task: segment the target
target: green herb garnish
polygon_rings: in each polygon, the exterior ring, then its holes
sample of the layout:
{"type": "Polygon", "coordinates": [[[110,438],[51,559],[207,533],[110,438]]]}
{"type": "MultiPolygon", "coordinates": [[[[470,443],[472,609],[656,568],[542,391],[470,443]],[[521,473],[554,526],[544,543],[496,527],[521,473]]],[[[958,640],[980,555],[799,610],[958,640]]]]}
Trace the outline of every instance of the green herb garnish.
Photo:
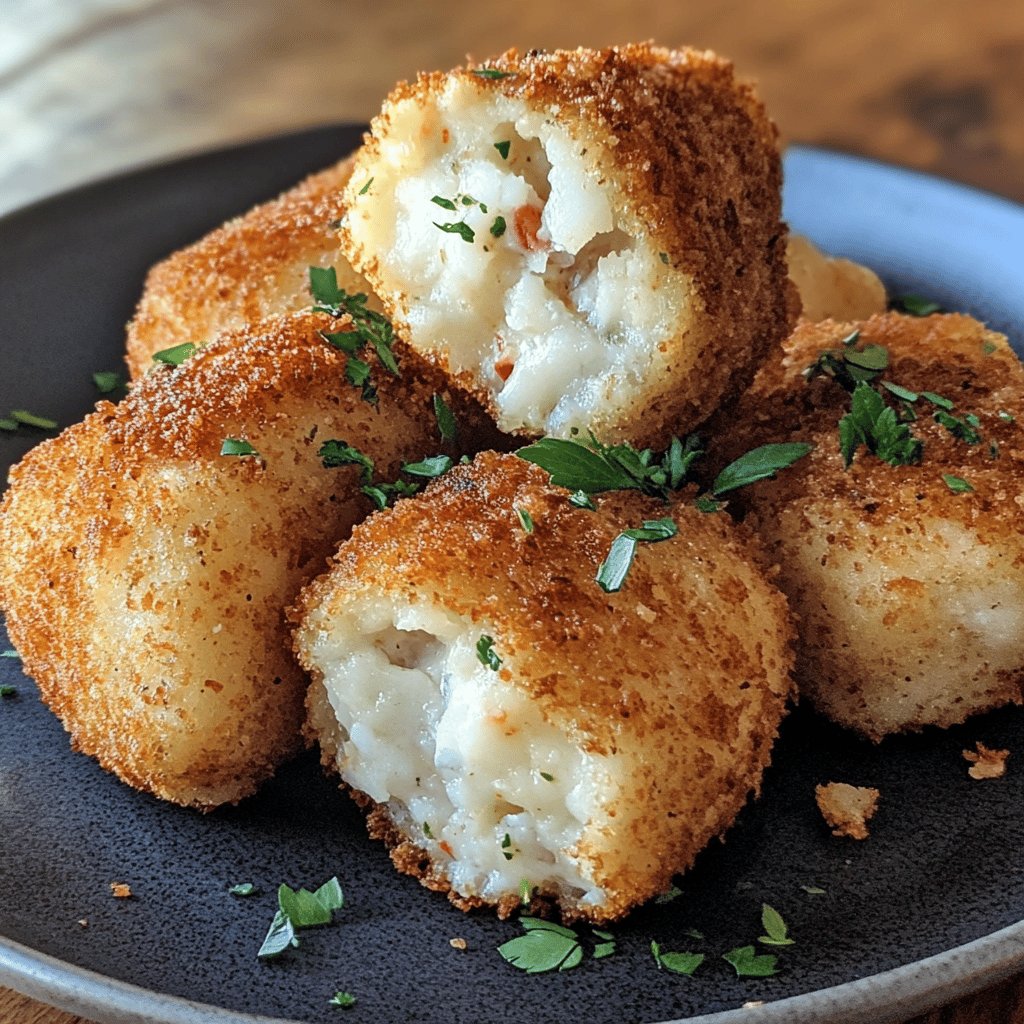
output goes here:
{"type": "Polygon", "coordinates": [[[828,895],[825,889],[818,886],[801,885],[801,888],[806,894],[814,896],[821,895],[828,895]]]}
{"type": "Polygon", "coordinates": [[[352,1008],[356,1003],[356,997],[350,993],[345,991],[337,991],[334,995],[328,1002],[328,1006],[347,1009],[352,1008]]]}
{"type": "Polygon", "coordinates": [[[503,661],[494,650],[494,638],[488,635],[482,635],[477,642],[476,649],[478,660],[484,665],[494,671],[498,671],[503,661]]]}
{"type": "Polygon", "coordinates": [[[472,227],[464,222],[451,222],[442,224],[433,221],[434,226],[446,233],[453,234],[458,234],[465,242],[470,243],[474,242],[475,238],[475,233],[472,227]]]}
{"type": "Polygon", "coordinates": [[[197,346],[189,341],[157,352],[152,355],[153,361],[173,366],[179,366],[196,352],[197,346]]]}
{"type": "Polygon", "coordinates": [[[506,860],[511,860],[515,854],[511,851],[512,841],[509,833],[505,833],[501,845],[503,855],[506,860]]]}
{"type": "Polygon", "coordinates": [[[899,421],[895,412],[875,389],[865,382],[858,382],[852,394],[851,411],[839,421],[840,450],[847,468],[851,464],[857,448],[863,444],[880,459],[894,466],[912,464],[920,460],[923,442],[913,436],[906,424],[899,421]]]}
{"type": "Polygon", "coordinates": [[[545,781],[552,782],[554,781],[554,776],[550,773],[544,771],[540,771],[539,774],[545,781]]]}
{"type": "Polygon", "coordinates": [[[979,419],[972,414],[968,414],[961,418],[953,415],[941,408],[933,414],[933,419],[948,430],[956,438],[962,440],[969,445],[980,444],[981,436],[976,428],[981,425],[979,419]]]}
{"type": "Polygon", "coordinates": [[[343,894],[338,879],[334,877],[312,892],[304,888],[294,890],[285,884],[279,886],[278,895],[280,913],[284,914],[296,929],[323,925],[331,923],[334,912],[343,908],[343,894]]]}
{"type": "Polygon", "coordinates": [[[0,430],[11,432],[18,431],[19,425],[17,421],[6,417],[0,417],[0,430]]]}
{"type": "Polygon", "coordinates": [[[769,954],[757,954],[754,945],[750,945],[734,949],[722,955],[722,958],[732,965],[738,977],[768,977],[776,974],[777,956],[769,954]]]}
{"type": "Polygon", "coordinates": [[[100,371],[92,373],[92,380],[97,390],[102,394],[108,394],[115,391],[124,385],[124,380],[120,373],[109,371],[100,371]]]}
{"type": "Polygon", "coordinates": [[[6,685],[0,685],[0,698],[5,699],[9,699],[15,697],[17,694],[17,690],[15,686],[4,684],[6,685]]]}
{"type": "Polygon", "coordinates": [[[9,418],[21,424],[44,430],[52,430],[57,429],[58,425],[57,421],[52,419],[37,415],[26,410],[12,410],[9,418]]]}
{"type": "Polygon", "coordinates": [[[596,581],[606,593],[617,592],[622,586],[634,560],[637,542],[654,543],[669,539],[678,533],[677,525],[673,519],[667,517],[662,519],[644,521],[642,528],[628,529],[619,534],[613,542],[607,556],[598,568],[596,581]]]}
{"type": "Polygon", "coordinates": [[[578,490],[571,495],[568,500],[570,504],[578,508],[596,511],[596,507],[588,494],[583,491],[578,490]]]}
{"type": "Polygon", "coordinates": [[[256,887],[252,882],[235,884],[228,889],[229,894],[240,897],[247,897],[256,894],[256,887]]]}
{"type": "Polygon", "coordinates": [[[1015,416],[1004,410],[999,410],[997,414],[999,419],[1004,422],[1009,424],[1015,422],[1015,416]]]}
{"type": "Polygon", "coordinates": [[[651,952],[659,969],[664,969],[677,974],[691,976],[705,960],[705,954],[686,952],[663,952],[658,942],[652,940],[650,946],[651,952]]]}
{"type": "Polygon", "coordinates": [[[519,890],[520,904],[523,906],[529,906],[532,898],[532,887],[529,882],[529,880],[524,878],[520,883],[519,890]]]}
{"type": "Polygon", "coordinates": [[[257,954],[258,959],[265,960],[277,958],[290,948],[298,948],[300,944],[291,920],[279,909],[275,914],[267,934],[257,954]]]}
{"type": "Polygon", "coordinates": [[[616,949],[616,942],[614,936],[606,931],[595,928],[592,929],[594,936],[602,940],[594,945],[592,955],[594,959],[601,959],[615,953],[616,949]]]}
{"type": "Polygon", "coordinates": [[[950,491],[957,494],[970,493],[976,490],[968,481],[961,477],[950,474],[942,474],[943,479],[950,491]]]}
{"type": "Polygon", "coordinates": [[[778,912],[768,904],[762,904],[762,925],[766,933],[757,940],[763,944],[775,946],[785,946],[794,944],[794,940],[788,937],[788,930],[784,920],[778,912]]]}
{"type": "Polygon", "coordinates": [[[15,649],[11,648],[0,652],[0,657],[5,658],[11,658],[20,659],[21,657],[19,653],[15,649]]]}
{"type": "Polygon", "coordinates": [[[919,399],[920,395],[918,393],[894,383],[887,381],[881,381],[882,386],[899,399],[906,402],[914,403],[919,399]]]}
{"type": "Polygon", "coordinates": [[[669,265],[670,261],[667,253],[665,252],[659,252],[659,257],[661,261],[664,265],[669,265]]]}
{"type": "Polygon", "coordinates": [[[530,974],[542,973],[555,970],[564,971],[577,967],[583,960],[583,950],[576,932],[552,922],[530,917],[520,917],[525,934],[508,941],[498,947],[499,954],[511,965],[530,974]]]}
{"type": "Polygon", "coordinates": [[[673,901],[679,898],[682,894],[682,890],[673,883],[667,891],[658,895],[655,900],[655,904],[665,904],[673,901]]]}
{"type": "Polygon", "coordinates": [[[891,299],[890,308],[894,310],[918,317],[922,317],[943,311],[941,305],[916,294],[907,294],[891,299]]]}
{"type": "Polygon", "coordinates": [[[500,237],[506,232],[506,222],[503,216],[498,215],[495,218],[490,228],[490,233],[495,239],[500,237]]]}
{"type": "Polygon", "coordinates": [[[458,431],[457,421],[452,411],[440,394],[433,394],[433,406],[435,417],[440,435],[444,442],[451,443],[455,441],[458,431]]]}
{"type": "Polygon", "coordinates": [[[374,177],[370,177],[358,192],[357,194],[361,196],[366,194],[369,190],[374,180],[374,177]]]}
{"type": "Polygon", "coordinates": [[[498,80],[513,76],[516,72],[507,72],[492,68],[481,67],[473,69],[471,73],[481,78],[491,80],[498,80]]]}
{"type": "Polygon", "coordinates": [[[507,160],[510,150],[511,142],[509,139],[493,143],[495,149],[499,152],[503,160],[507,160]]]}
{"type": "Polygon", "coordinates": [[[457,210],[457,206],[455,202],[439,195],[436,195],[431,198],[431,202],[445,209],[453,212],[457,210]]]}
{"type": "Polygon", "coordinates": [[[723,507],[725,503],[714,499],[705,495],[701,495],[696,498],[694,502],[695,507],[700,511],[707,514],[718,512],[723,507]]]}
{"type": "Polygon", "coordinates": [[[446,455],[439,455],[423,459],[419,462],[403,464],[402,471],[413,476],[431,479],[439,477],[451,469],[454,464],[452,459],[446,455]]]}
{"type": "Polygon", "coordinates": [[[374,463],[372,459],[361,451],[341,440],[331,439],[324,442],[318,450],[318,455],[321,459],[324,468],[336,468],[347,465],[359,465],[361,469],[361,478],[365,484],[371,483],[374,469],[374,463]]]}
{"type": "Polygon", "coordinates": [[[764,479],[771,478],[780,470],[787,468],[806,455],[813,449],[814,445],[804,442],[784,442],[764,445],[749,451],[724,468],[717,476],[711,488],[711,494],[716,498],[731,491],[764,479]]]}
{"type": "Polygon", "coordinates": [[[526,509],[517,507],[515,510],[518,516],[523,531],[527,534],[532,534],[534,531],[534,522],[530,513],[526,509]]]}
{"type": "Polygon", "coordinates": [[[252,444],[246,440],[231,437],[223,439],[220,451],[220,455],[225,456],[235,456],[239,457],[250,456],[259,457],[259,454],[252,444]]]}

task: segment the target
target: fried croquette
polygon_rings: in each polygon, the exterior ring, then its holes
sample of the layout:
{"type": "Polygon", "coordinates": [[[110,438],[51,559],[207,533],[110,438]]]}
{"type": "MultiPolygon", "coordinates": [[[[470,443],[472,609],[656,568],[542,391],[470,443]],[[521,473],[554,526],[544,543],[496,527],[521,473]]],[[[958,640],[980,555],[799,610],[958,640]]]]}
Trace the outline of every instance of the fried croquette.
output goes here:
{"type": "Polygon", "coordinates": [[[785,258],[786,229],[780,220],[780,165],[774,128],[751,87],[735,80],[731,64],[708,52],[631,45],[601,51],[509,52],[481,67],[430,74],[396,88],[373,123],[348,184],[341,236],[344,251],[376,291],[402,336],[488,406],[501,430],[522,435],[568,436],[573,428],[591,429],[603,439],[664,448],[671,435],[704,421],[724,397],[748,385],[761,359],[788,334],[790,314],[785,258]]]}
{"type": "Polygon", "coordinates": [[[885,288],[878,276],[869,268],[846,259],[827,257],[805,237],[790,235],[787,248],[787,261],[789,276],[799,294],[804,319],[816,322],[828,319],[844,321],[861,320],[886,311],[887,299],[885,288]]]}
{"type": "Polygon", "coordinates": [[[370,405],[343,377],[345,356],[318,336],[318,331],[344,329],[344,322],[320,313],[270,320],[212,343],[178,368],[163,367],[146,376],[117,407],[102,401],[92,415],[31,451],[11,473],[11,485],[0,508],[0,598],[11,638],[46,701],[71,734],[72,743],[131,785],[177,803],[207,808],[244,798],[300,747],[305,680],[293,658],[283,610],[372,504],[360,491],[359,465],[325,470],[317,453],[322,441],[341,438],[374,459],[380,478],[396,476],[402,461],[436,453],[440,444],[432,406],[438,373],[408,358],[399,379],[375,366],[379,405],[370,405]],[[247,442],[257,454],[237,457],[219,454],[226,438],[247,442]]]}
{"type": "MultiPolygon", "coordinates": [[[[802,324],[785,344],[785,356],[763,368],[753,387],[723,421],[715,444],[719,463],[758,444],[792,440],[813,441],[817,449],[785,473],[742,492],[737,501],[780,569],[779,581],[800,621],[796,672],[800,689],[826,716],[876,741],[891,733],[959,723],[973,713],[1022,700],[1024,673],[1024,512],[1020,484],[1024,454],[1024,369],[1004,338],[963,314],[917,318],[890,314],[855,323],[802,324]],[[902,450],[912,464],[892,465],[862,444],[845,467],[838,421],[851,411],[851,394],[827,375],[806,381],[802,371],[827,350],[841,363],[874,345],[887,351],[888,366],[874,385],[876,413],[890,406],[874,440],[877,448],[903,428],[909,433],[902,450]],[[880,380],[910,392],[913,402],[888,390],[880,380]]],[[[878,366],[878,348],[868,353],[878,366]]]]}
{"type": "Polygon", "coordinates": [[[348,159],[312,176],[278,197],[221,226],[194,244],[171,255],[150,270],[134,316],[127,329],[127,363],[132,379],[137,379],[152,369],[154,353],[183,343],[204,344],[227,331],[237,331],[266,318],[296,312],[311,305],[308,277],[309,266],[335,267],[339,284],[351,293],[368,292],[368,286],[340,254],[335,227],[345,208],[341,194],[352,170],[352,159],[348,159]]]}
{"type": "Polygon", "coordinates": [[[536,900],[557,904],[564,918],[607,922],[668,887],[672,874],[688,867],[710,838],[723,834],[761,779],[790,689],[791,631],[785,601],[750,556],[750,537],[725,517],[704,515],[688,504],[670,508],[631,491],[596,497],[597,512],[574,507],[543,471],[513,455],[486,454],[453,469],[423,493],[361,523],[338,551],[330,571],[305,589],[297,610],[296,651],[311,674],[308,729],[320,742],[324,760],[370,807],[370,832],[390,844],[395,864],[464,908],[494,904],[503,916],[520,906],[524,884],[536,900]],[[678,535],[663,543],[642,545],[620,592],[604,593],[594,575],[618,531],[669,512],[679,525],[678,535]]]}

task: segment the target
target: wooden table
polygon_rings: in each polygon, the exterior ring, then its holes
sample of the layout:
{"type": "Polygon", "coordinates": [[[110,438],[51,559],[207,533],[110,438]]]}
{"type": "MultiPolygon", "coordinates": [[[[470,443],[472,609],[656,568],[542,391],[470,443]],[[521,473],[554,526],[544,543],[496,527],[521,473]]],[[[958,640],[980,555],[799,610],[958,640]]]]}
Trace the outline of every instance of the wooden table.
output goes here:
{"type": "MultiPolygon", "coordinates": [[[[360,6],[311,0],[238,4],[176,0],[80,0],[76,3],[22,0],[0,37],[0,209],[10,208],[86,179],[177,153],[318,123],[368,119],[394,81],[420,69],[452,66],[470,52],[478,59],[512,45],[522,48],[609,44],[645,38],[711,47],[733,58],[744,74],[759,79],[763,95],[787,139],[831,146],[934,172],[1024,201],[1024,5],[1010,0],[798,0],[688,0],[687,4],[644,0],[594,0],[586,5],[533,0],[504,5],[465,0],[360,6]]],[[[919,1018],[914,1024],[1024,1024],[1024,976],[919,1018]]],[[[0,988],[0,1020],[7,1024],[74,1024],[75,1018],[0,988]]]]}

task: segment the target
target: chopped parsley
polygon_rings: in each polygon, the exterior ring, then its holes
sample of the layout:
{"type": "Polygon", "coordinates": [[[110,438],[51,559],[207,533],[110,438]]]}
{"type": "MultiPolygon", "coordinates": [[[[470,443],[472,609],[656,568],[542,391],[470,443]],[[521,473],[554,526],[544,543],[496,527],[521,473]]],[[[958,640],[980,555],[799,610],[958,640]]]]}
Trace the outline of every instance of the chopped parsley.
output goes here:
{"type": "Polygon", "coordinates": [[[525,934],[506,942],[498,947],[499,954],[511,965],[529,974],[542,973],[555,970],[564,971],[577,967],[583,961],[583,950],[576,932],[552,922],[530,917],[520,917],[525,934]]]}
{"type": "Polygon", "coordinates": [[[457,206],[454,201],[438,195],[434,195],[431,199],[431,202],[445,209],[453,212],[457,210],[457,206]]]}
{"type": "Polygon", "coordinates": [[[368,485],[372,480],[374,469],[374,461],[358,449],[341,440],[331,439],[324,442],[318,450],[318,454],[322,461],[324,468],[336,468],[347,465],[359,465],[361,469],[361,479],[368,485]]]}
{"type": "Polygon", "coordinates": [[[664,265],[669,265],[670,261],[667,253],[665,252],[660,252],[659,257],[661,261],[664,265]]]}
{"type": "Polygon", "coordinates": [[[249,441],[242,439],[228,437],[223,440],[219,455],[226,456],[234,456],[241,457],[250,456],[259,457],[259,453],[249,441]]]}
{"type": "Polygon", "coordinates": [[[332,923],[334,912],[341,909],[344,903],[342,891],[337,878],[333,877],[313,892],[303,888],[295,891],[285,884],[279,886],[278,895],[279,908],[275,914],[265,939],[257,954],[259,959],[266,960],[277,958],[290,948],[298,948],[300,943],[296,933],[299,929],[332,923]]]}
{"type": "Polygon", "coordinates": [[[951,411],[954,407],[954,403],[950,400],[933,392],[927,391],[923,391],[920,395],[931,403],[946,411],[951,411]]]}
{"type": "Polygon", "coordinates": [[[550,773],[544,771],[540,771],[539,774],[545,781],[552,782],[554,781],[554,776],[550,773]]]}
{"type": "Polygon", "coordinates": [[[439,228],[442,232],[459,235],[466,243],[473,243],[475,239],[475,234],[474,229],[463,221],[442,223],[433,222],[435,227],[439,228]]]}
{"type": "MultiPolygon", "coordinates": [[[[385,316],[367,307],[368,296],[364,293],[351,294],[337,284],[337,273],[333,267],[325,268],[310,266],[309,271],[310,290],[314,301],[314,310],[338,317],[347,313],[352,326],[352,330],[331,333],[321,332],[321,338],[345,353],[350,364],[361,349],[368,346],[372,348],[381,364],[394,376],[400,375],[392,347],[394,338],[392,325],[385,316]]],[[[363,398],[375,403],[376,393],[369,381],[369,366],[364,360],[358,360],[352,369],[346,368],[346,375],[350,382],[363,388],[363,398]]]]}
{"type": "Polygon", "coordinates": [[[424,835],[427,839],[432,839],[434,838],[430,824],[427,822],[423,822],[422,827],[424,835]]]}
{"type": "Polygon", "coordinates": [[[348,1009],[353,1007],[357,1002],[356,997],[346,991],[337,991],[332,998],[328,1001],[328,1005],[334,1007],[348,1009]]]}
{"type": "Polygon", "coordinates": [[[954,416],[943,408],[941,408],[933,414],[934,420],[945,428],[956,438],[962,440],[969,445],[980,444],[981,436],[977,429],[981,425],[978,417],[972,414],[968,414],[963,417],[954,416]]]}
{"type": "Polygon", "coordinates": [[[19,653],[15,649],[11,648],[12,649],[7,649],[0,652],[0,657],[5,658],[11,658],[20,659],[21,657],[19,653]]]}
{"type": "Polygon", "coordinates": [[[594,936],[603,941],[595,943],[592,953],[593,959],[600,959],[615,953],[616,949],[616,942],[614,936],[607,931],[594,928],[592,929],[594,936]]]}
{"type": "Polygon", "coordinates": [[[607,593],[616,592],[621,589],[635,557],[636,547],[638,542],[655,543],[669,539],[677,535],[678,528],[673,518],[667,517],[659,520],[646,520],[640,528],[627,529],[618,535],[613,542],[608,554],[599,567],[595,578],[600,587],[607,593]]]}
{"type": "Polygon", "coordinates": [[[527,534],[532,534],[534,531],[534,522],[530,513],[526,509],[517,507],[515,510],[519,519],[520,524],[523,530],[527,534]]]}
{"type": "Polygon", "coordinates": [[[899,421],[894,409],[886,404],[880,393],[867,383],[859,381],[855,387],[851,400],[851,412],[839,420],[840,449],[845,465],[849,468],[858,447],[864,445],[879,458],[893,466],[914,464],[920,460],[923,445],[919,439],[914,437],[906,424],[899,421]]]}
{"type": "Polygon", "coordinates": [[[44,430],[53,430],[58,428],[58,421],[35,414],[26,410],[12,410],[9,415],[11,420],[15,421],[16,423],[44,430]]]}
{"type": "Polygon", "coordinates": [[[248,897],[256,894],[256,887],[252,882],[235,884],[228,889],[229,894],[239,897],[248,897]]]}
{"type": "Polygon", "coordinates": [[[769,954],[757,954],[754,945],[750,945],[733,949],[721,955],[733,967],[738,977],[767,977],[777,974],[777,956],[769,954]]]}
{"type": "Polygon", "coordinates": [[[570,504],[578,508],[596,511],[596,507],[588,494],[581,490],[576,490],[568,499],[570,504]]]}
{"type": "Polygon", "coordinates": [[[673,883],[667,891],[658,895],[655,900],[655,904],[665,904],[674,901],[682,895],[682,890],[673,883]]]}
{"type": "Polygon", "coordinates": [[[860,338],[860,332],[855,330],[841,340],[842,349],[838,351],[828,351],[821,353],[816,361],[803,371],[804,380],[810,381],[819,376],[827,376],[851,393],[859,382],[873,381],[889,367],[888,349],[879,345],[869,345],[860,350],[855,347],[860,338]]]}
{"type": "Polygon", "coordinates": [[[477,658],[484,665],[494,671],[498,671],[503,661],[494,650],[494,638],[485,634],[480,637],[476,645],[477,658]]]}
{"type": "Polygon", "coordinates": [[[686,952],[663,952],[658,942],[652,940],[650,944],[650,950],[659,969],[664,969],[680,975],[692,976],[696,970],[706,959],[705,954],[686,952]]]}
{"type": "Polygon", "coordinates": [[[0,430],[11,432],[14,432],[18,430],[19,425],[17,421],[7,417],[0,417],[0,430]]]}
{"type": "Polygon", "coordinates": [[[490,228],[490,234],[495,238],[501,237],[506,232],[506,223],[505,218],[498,214],[495,218],[490,228]]]}
{"type": "Polygon", "coordinates": [[[1015,416],[1004,410],[999,410],[997,414],[1000,420],[1006,423],[1010,424],[1015,422],[1015,416]]]}
{"type": "Polygon", "coordinates": [[[92,374],[92,378],[94,385],[99,393],[104,394],[109,394],[123,386],[124,382],[122,375],[116,372],[108,371],[97,371],[92,374]]]}
{"type": "Polygon", "coordinates": [[[481,68],[472,69],[471,73],[481,78],[489,80],[498,80],[513,76],[515,72],[502,71],[494,68],[480,67],[481,68]]]}
{"type": "Polygon", "coordinates": [[[762,925],[766,934],[759,937],[758,941],[764,945],[779,946],[785,946],[794,944],[794,940],[788,936],[788,931],[786,923],[780,914],[768,904],[762,904],[762,925]]]}
{"type": "Polygon", "coordinates": [[[357,194],[361,196],[367,194],[375,178],[371,176],[362,187],[357,194]]]}
{"type": "Polygon", "coordinates": [[[153,361],[172,366],[179,366],[196,352],[197,346],[191,342],[186,342],[157,352],[152,355],[153,361]]]}
{"type": "Polygon", "coordinates": [[[494,142],[493,146],[500,154],[503,160],[507,160],[510,152],[511,141],[509,140],[494,142]]]}
{"type": "Polygon", "coordinates": [[[940,304],[916,294],[911,293],[893,298],[890,303],[890,308],[896,311],[919,317],[927,316],[934,313],[943,312],[943,308],[940,304]]]}
{"type": "Polygon", "coordinates": [[[880,384],[896,397],[902,401],[912,403],[917,402],[920,396],[918,393],[894,383],[887,381],[882,381],[880,384]]]}
{"type": "Polygon", "coordinates": [[[427,458],[415,463],[407,463],[402,465],[402,471],[413,476],[431,479],[439,477],[451,469],[454,464],[452,459],[446,455],[438,455],[427,458]]]}
{"type": "Polygon", "coordinates": [[[532,887],[530,884],[528,879],[524,878],[520,882],[519,890],[520,904],[523,906],[529,906],[532,898],[532,887]]]}
{"type": "Polygon", "coordinates": [[[801,888],[806,894],[814,896],[823,895],[828,895],[825,889],[818,886],[805,885],[801,885],[801,888]]]}
{"type": "Polygon", "coordinates": [[[451,443],[455,441],[458,431],[457,421],[451,409],[440,394],[433,394],[433,408],[440,436],[444,442],[451,443]]]}
{"type": "Polygon", "coordinates": [[[509,833],[505,833],[501,843],[501,847],[504,858],[507,860],[513,859],[514,854],[511,849],[512,843],[511,837],[509,833]]]}
{"type": "Polygon", "coordinates": [[[9,699],[17,696],[17,689],[13,685],[0,685],[0,698],[5,699],[9,699]]]}
{"type": "Polygon", "coordinates": [[[950,491],[957,494],[970,493],[976,490],[968,481],[961,477],[950,474],[942,474],[943,479],[950,491]]]}
{"type": "Polygon", "coordinates": [[[702,494],[696,498],[694,502],[695,507],[700,511],[704,513],[714,513],[718,511],[723,507],[724,503],[715,499],[702,494]]]}
{"type": "Polygon", "coordinates": [[[790,466],[810,452],[814,446],[806,442],[784,442],[763,445],[744,454],[724,468],[717,476],[711,488],[711,495],[716,498],[728,492],[761,480],[774,477],[777,472],[790,466]]]}

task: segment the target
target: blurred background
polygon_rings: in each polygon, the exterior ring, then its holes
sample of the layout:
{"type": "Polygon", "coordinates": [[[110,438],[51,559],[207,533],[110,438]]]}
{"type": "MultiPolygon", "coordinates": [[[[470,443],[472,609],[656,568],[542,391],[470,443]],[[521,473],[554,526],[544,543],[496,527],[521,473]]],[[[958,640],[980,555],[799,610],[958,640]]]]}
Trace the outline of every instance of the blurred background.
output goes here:
{"type": "Polygon", "coordinates": [[[444,68],[506,49],[610,44],[645,39],[712,48],[732,58],[744,75],[755,78],[786,139],[829,146],[931,171],[1024,200],[1024,4],[1016,0],[735,0],[552,2],[548,0],[495,4],[472,0],[358,3],[340,0],[0,0],[0,212],[109,173],[189,152],[317,124],[368,120],[394,82],[424,69],[444,68]]]}

